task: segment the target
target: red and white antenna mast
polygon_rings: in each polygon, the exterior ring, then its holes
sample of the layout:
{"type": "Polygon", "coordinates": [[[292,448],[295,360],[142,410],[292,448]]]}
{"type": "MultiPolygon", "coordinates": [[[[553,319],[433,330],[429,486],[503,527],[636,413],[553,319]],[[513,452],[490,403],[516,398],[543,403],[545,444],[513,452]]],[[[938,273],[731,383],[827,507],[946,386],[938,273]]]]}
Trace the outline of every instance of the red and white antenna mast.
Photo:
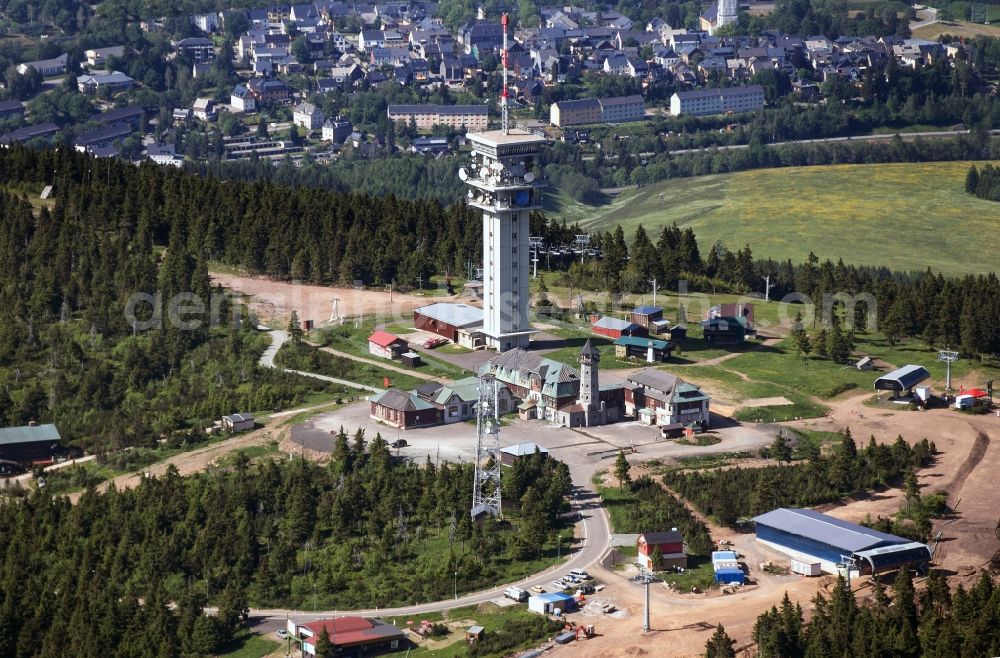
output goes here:
{"type": "Polygon", "coordinates": [[[501,20],[503,32],[502,67],[502,83],[501,106],[502,129],[505,134],[509,134],[508,113],[508,48],[507,39],[508,15],[504,13],[501,20]]]}

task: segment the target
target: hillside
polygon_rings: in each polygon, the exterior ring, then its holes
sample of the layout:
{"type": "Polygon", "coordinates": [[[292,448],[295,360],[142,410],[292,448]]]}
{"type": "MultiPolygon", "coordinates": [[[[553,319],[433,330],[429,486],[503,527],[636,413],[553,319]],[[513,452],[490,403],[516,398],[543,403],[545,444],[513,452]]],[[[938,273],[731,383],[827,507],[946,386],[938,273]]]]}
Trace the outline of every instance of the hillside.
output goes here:
{"type": "Polygon", "coordinates": [[[674,222],[694,229],[704,252],[718,240],[733,250],[749,243],[755,256],[803,261],[811,250],[820,257],[860,264],[883,265],[895,270],[932,269],[948,274],[980,273],[996,269],[995,254],[1000,253],[1000,209],[995,202],[983,201],[963,192],[969,161],[908,164],[844,165],[760,170],[673,180],[626,192],[607,205],[592,207],[574,203],[562,195],[552,199],[551,215],[579,221],[587,230],[610,230],[620,222],[629,237],[641,222],[651,235],[657,235],[661,226],[674,222]]]}

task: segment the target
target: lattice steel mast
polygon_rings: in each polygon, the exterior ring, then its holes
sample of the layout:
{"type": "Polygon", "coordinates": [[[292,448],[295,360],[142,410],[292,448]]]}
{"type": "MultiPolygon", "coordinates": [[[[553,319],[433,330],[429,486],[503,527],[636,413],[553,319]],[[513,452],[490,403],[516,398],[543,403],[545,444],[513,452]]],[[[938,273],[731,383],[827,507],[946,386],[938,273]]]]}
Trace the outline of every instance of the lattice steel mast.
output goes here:
{"type": "Polygon", "coordinates": [[[501,467],[499,421],[497,410],[498,386],[496,378],[490,374],[484,374],[479,380],[479,398],[477,410],[477,447],[472,506],[471,513],[474,519],[484,513],[489,513],[502,519],[502,505],[500,481],[501,477],[501,467]]]}

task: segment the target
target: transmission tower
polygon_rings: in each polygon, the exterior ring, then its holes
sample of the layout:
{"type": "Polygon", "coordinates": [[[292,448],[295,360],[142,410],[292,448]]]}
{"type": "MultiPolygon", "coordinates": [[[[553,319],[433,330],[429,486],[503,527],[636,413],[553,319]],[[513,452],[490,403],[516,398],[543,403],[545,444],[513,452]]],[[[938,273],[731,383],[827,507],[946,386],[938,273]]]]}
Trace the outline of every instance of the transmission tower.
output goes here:
{"type": "Polygon", "coordinates": [[[477,450],[471,515],[475,519],[486,512],[502,519],[501,494],[501,466],[499,424],[497,412],[498,382],[492,374],[484,374],[479,380],[479,400],[477,410],[477,450]]]}
{"type": "Polygon", "coordinates": [[[949,392],[952,390],[952,363],[953,363],[959,360],[959,354],[957,351],[945,350],[940,350],[938,360],[946,363],[946,391],[949,392]]]}

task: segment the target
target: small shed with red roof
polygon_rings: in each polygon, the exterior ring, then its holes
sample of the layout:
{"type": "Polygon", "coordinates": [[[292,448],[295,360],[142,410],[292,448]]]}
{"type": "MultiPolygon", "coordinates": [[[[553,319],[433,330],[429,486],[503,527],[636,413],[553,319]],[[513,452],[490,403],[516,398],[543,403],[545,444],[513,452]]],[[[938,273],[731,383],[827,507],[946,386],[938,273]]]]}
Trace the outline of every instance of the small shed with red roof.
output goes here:
{"type": "Polygon", "coordinates": [[[399,359],[401,354],[408,351],[408,345],[406,341],[395,335],[381,330],[377,330],[368,337],[369,352],[376,356],[389,359],[399,359]]]}
{"type": "Polygon", "coordinates": [[[365,656],[399,650],[405,644],[402,630],[377,618],[367,618],[356,616],[341,617],[298,624],[291,620],[287,621],[287,629],[292,640],[299,644],[305,656],[316,656],[316,643],[324,628],[337,655],[346,657],[365,656]]]}

